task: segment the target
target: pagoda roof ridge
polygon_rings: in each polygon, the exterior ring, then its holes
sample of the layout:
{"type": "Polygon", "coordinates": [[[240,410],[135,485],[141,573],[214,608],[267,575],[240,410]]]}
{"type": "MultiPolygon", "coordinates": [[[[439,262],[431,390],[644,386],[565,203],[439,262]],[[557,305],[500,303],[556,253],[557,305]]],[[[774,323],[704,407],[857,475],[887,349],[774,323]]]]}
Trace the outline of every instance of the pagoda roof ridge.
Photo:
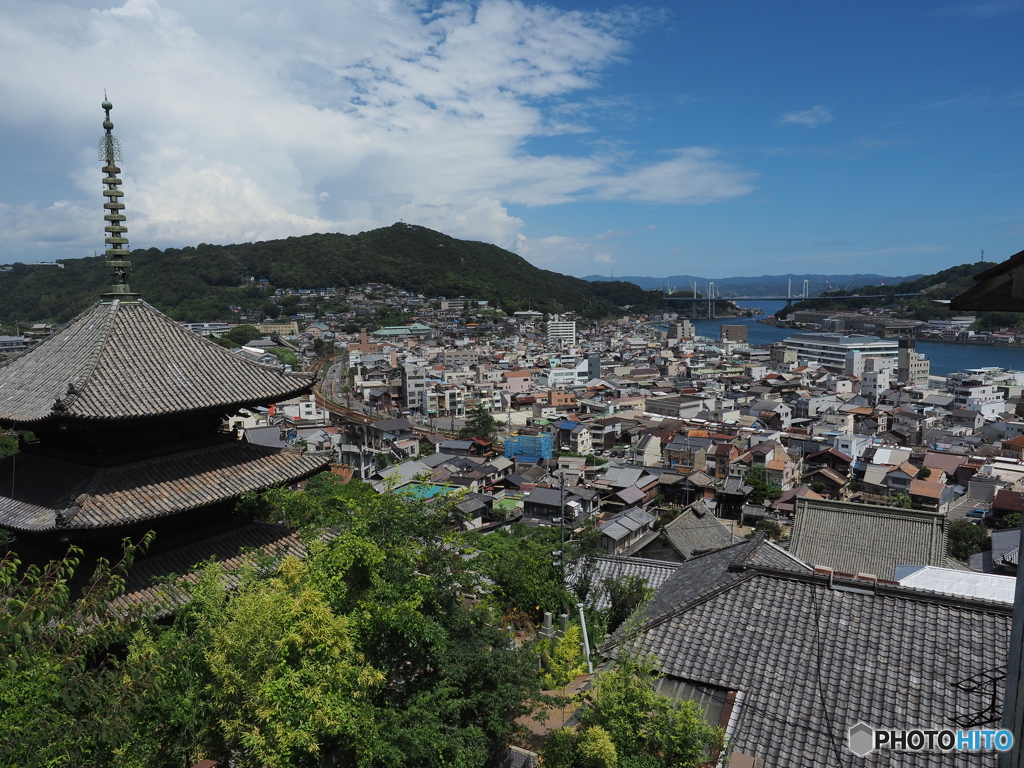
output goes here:
{"type": "Polygon", "coordinates": [[[201,411],[225,411],[239,406],[267,404],[308,392],[313,382],[310,374],[290,373],[246,359],[188,330],[145,302],[112,301],[98,303],[29,351],[0,366],[0,423],[13,426],[65,420],[115,420],[140,419],[201,411]]]}

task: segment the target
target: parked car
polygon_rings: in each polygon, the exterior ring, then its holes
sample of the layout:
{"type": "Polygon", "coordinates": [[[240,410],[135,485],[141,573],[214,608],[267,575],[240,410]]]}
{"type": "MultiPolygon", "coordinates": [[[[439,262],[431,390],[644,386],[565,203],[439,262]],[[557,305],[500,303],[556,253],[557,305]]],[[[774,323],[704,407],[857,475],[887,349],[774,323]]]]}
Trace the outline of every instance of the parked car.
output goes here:
{"type": "Polygon", "coordinates": [[[978,520],[980,521],[992,516],[991,510],[980,509],[974,509],[966,512],[965,517],[972,520],[978,520]]]}

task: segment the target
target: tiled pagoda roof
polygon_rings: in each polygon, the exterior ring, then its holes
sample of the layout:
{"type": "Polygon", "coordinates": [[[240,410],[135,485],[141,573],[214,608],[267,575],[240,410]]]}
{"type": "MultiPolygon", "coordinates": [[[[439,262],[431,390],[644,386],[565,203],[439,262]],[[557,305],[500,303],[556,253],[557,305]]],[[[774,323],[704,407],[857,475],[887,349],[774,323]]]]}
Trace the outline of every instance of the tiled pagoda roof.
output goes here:
{"type": "Polygon", "coordinates": [[[115,467],[98,468],[25,451],[0,461],[0,528],[24,532],[107,529],[153,520],[233,499],[246,492],[258,491],[282,482],[293,482],[326,468],[330,455],[292,453],[238,441],[115,467]]]}
{"type": "Polygon", "coordinates": [[[308,374],[288,373],[247,360],[187,330],[145,302],[131,303],[114,301],[98,304],[31,350],[0,368],[0,423],[13,426],[30,425],[47,420],[99,420],[132,419],[220,409],[278,401],[307,391],[312,382],[308,374]]]}

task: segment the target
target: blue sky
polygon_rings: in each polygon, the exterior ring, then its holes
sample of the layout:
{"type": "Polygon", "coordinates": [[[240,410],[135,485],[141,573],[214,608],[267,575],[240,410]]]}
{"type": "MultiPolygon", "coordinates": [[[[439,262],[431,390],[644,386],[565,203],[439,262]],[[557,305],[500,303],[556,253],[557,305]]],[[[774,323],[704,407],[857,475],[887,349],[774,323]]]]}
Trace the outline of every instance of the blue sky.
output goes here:
{"type": "Polygon", "coordinates": [[[356,232],[403,220],[510,248],[539,266],[573,274],[736,276],[796,272],[910,274],[977,260],[980,250],[997,262],[1024,248],[1024,70],[1017,47],[1024,28],[1024,2],[730,2],[637,6],[575,2],[328,0],[289,4],[268,0],[130,0],[124,3],[9,1],[0,6],[0,88],[6,108],[0,116],[0,263],[86,256],[103,248],[97,141],[104,87],[115,105],[113,120],[125,151],[123,166],[132,248],[239,242],[325,231],[356,232]]]}

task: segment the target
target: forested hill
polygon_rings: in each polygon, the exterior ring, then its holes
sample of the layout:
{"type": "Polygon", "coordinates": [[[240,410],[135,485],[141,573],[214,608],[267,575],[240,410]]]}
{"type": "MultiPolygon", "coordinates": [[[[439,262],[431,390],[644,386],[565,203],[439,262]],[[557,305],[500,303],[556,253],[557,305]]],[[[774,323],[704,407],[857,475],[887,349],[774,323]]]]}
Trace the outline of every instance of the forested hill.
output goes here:
{"type": "MultiPolygon", "coordinates": [[[[265,306],[267,294],[246,281],[248,277],[268,279],[272,288],[337,288],[380,282],[435,298],[439,295],[489,300],[507,311],[531,308],[543,311],[576,310],[593,319],[616,313],[620,306],[629,305],[638,310],[651,310],[664,306],[660,293],[623,282],[594,283],[535,267],[520,256],[488,243],[459,240],[420,226],[397,223],[391,226],[354,235],[318,234],[271,241],[222,246],[205,244],[181,249],[133,249],[131,286],[147,301],[181,321],[229,320],[231,304],[255,310],[265,306]]],[[[103,256],[61,261],[64,267],[16,264],[10,272],[0,273],[0,321],[66,321],[96,301],[109,282],[103,256]]]]}
{"type": "MultiPolygon", "coordinates": [[[[854,291],[837,290],[818,298],[794,304],[791,310],[809,309],[852,310],[865,306],[881,306],[897,304],[902,308],[899,315],[920,320],[938,319],[965,313],[952,311],[945,307],[934,303],[934,299],[948,299],[965,291],[977,283],[972,277],[995,265],[990,262],[978,262],[971,264],[963,264],[895,285],[862,287],[854,291]],[[866,299],[861,302],[834,300],[835,296],[846,296],[869,292],[882,295],[882,299],[866,299]],[[917,297],[897,298],[896,294],[907,294],[920,293],[917,297]]],[[[971,312],[979,317],[978,327],[1022,324],[1024,317],[1015,313],[992,312],[971,312]]]]}

